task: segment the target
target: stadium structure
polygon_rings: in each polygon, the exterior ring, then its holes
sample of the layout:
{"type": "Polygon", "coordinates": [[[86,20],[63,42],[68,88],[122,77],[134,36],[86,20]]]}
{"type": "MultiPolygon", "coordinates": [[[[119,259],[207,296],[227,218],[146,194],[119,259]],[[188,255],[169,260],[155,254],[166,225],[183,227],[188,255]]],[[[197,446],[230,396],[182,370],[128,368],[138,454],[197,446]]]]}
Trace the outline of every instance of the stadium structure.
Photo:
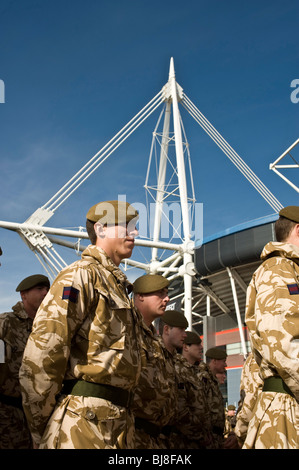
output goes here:
{"type": "MultiPolygon", "coordinates": [[[[19,223],[0,221],[0,227],[17,232],[36,256],[52,281],[57,274],[66,264],[55,247],[62,245],[73,249],[78,253],[86,248],[81,242],[88,238],[86,231],[81,227],[76,230],[66,230],[45,225],[58,209],[150,115],[160,107],[162,108],[154,131],[145,184],[148,204],[153,201],[155,209],[150,237],[136,238],[135,245],[150,251],[150,260],[146,262],[134,259],[126,260],[123,267],[139,268],[144,273],[159,273],[169,279],[171,298],[168,309],[180,308],[187,317],[189,327],[203,336],[204,352],[211,346],[218,346],[226,349],[228,356],[227,382],[222,392],[229,403],[237,403],[239,396],[239,384],[242,366],[249,349],[246,327],[244,321],[246,290],[252,275],[260,262],[260,253],[267,242],[274,239],[274,222],[282,205],[191,101],[176,81],[173,58],[171,58],[168,81],[154,98],[135,116],[95,155],[45,204],[34,212],[25,222],[19,223]],[[206,239],[196,234],[200,247],[191,236],[195,221],[200,219],[200,206],[196,203],[189,146],[178,106],[183,106],[194,119],[271,207],[273,215],[231,229],[206,239]],[[176,226],[166,210],[172,203],[180,207],[180,216],[176,226]],[[163,223],[171,225],[176,236],[166,240],[161,237],[163,223]],[[154,167],[156,173],[153,182],[152,173],[154,167]],[[174,244],[173,238],[180,239],[174,244]]],[[[280,165],[281,160],[298,144],[299,139],[269,167],[278,174],[298,192],[298,188],[281,174],[284,165],[280,165]]],[[[299,168],[299,164],[295,162],[292,167],[299,168]]]]}

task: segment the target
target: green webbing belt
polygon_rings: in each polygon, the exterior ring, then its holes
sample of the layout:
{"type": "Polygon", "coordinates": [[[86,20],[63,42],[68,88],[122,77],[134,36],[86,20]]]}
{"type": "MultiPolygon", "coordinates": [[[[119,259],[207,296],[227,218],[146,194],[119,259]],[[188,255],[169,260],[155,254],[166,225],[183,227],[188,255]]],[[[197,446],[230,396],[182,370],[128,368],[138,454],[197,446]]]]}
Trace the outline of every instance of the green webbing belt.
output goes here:
{"type": "Polygon", "coordinates": [[[163,427],[161,427],[145,419],[136,417],[135,420],[135,425],[136,429],[141,429],[145,431],[148,434],[153,437],[157,437],[160,434],[168,435],[172,432],[177,432],[176,428],[173,426],[168,425],[163,427]]]}
{"type": "Polygon", "coordinates": [[[281,377],[277,376],[273,376],[266,379],[265,378],[263,389],[264,392],[268,391],[288,394],[294,397],[293,393],[292,392],[282,379],[281,377]]]}
{"type": "Polygon", "coordinates": [[[93,397],[102,398],[112,402],[113,404],[124,407],[129,407],[131,402],[132,395],[129,391],[116,387],[110,385],[87,382],[82,380],[68,380],[64,382],[61,394],[80,396],[89,397],[93,397]]]}
{"type": "Polygon", "coordinates": [[[145,432],[153,437],[157,437],[160,433],[161,432],[161,428],[157,425],[145,419],[135,417],[135,427],[138,429],[143,429],[145,432]]]}
{"type": "Polygon", "coordinates": [[[0,402],[6,405],[13,406],[18,408],[22,410],[22,398],[20,397],[13,397],[2,394],[0,394],[0,402]]]}

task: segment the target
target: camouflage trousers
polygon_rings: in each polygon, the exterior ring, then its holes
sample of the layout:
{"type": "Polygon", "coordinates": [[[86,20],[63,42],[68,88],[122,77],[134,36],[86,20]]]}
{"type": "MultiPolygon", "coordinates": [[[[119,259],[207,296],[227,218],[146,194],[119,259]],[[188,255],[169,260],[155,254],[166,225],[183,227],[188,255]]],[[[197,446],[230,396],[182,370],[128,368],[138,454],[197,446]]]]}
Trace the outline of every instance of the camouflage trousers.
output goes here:
{"type": "Polygon", "coordinates": [[[196,437],[198,437],[198,433],[193,433],[195,434],[191,437],[192,436],[187,437],[187,435],[182,434],[184,433],[174,432],[176,433],[171,433],[169,438],[170,444],[170,449],[204,449],[206,448],[206,444],[203,439],[199,438],[196,437]]]}
{"type": "Polygon", "coordinates": [[[119,407],[104,399],[91,397],[82,397],[69,395],[60,398],[47,425],[39,448],[42,449],[130,449],[134,448],[134,416],[125,408],[119,407]]]}
{"type": "Polygon", "coordinates": [[[22,410],[16,407],[0,403],[0,449],[32,449],[32,443],[30,433],[28,429],[26,421],[25,416],[22,410]]]}
{"type": "Polygon", "coordinates": [[[154,437],[145,432],[144,430],[140,429],[136,429],[135,434],[135,449],[147,449],[151,450],[158,449],[167,449],[166,440],[161,437],[157,436],[158,437],[154,437]]]}
{"type": "Polygon", "coordinates": [[[252,418],[249,424],[246,439],[242,449],[299,449],[299,405],[297,401],[289,395],[284,393],[270,392],[261,392],[255,407],[252,418]]]}

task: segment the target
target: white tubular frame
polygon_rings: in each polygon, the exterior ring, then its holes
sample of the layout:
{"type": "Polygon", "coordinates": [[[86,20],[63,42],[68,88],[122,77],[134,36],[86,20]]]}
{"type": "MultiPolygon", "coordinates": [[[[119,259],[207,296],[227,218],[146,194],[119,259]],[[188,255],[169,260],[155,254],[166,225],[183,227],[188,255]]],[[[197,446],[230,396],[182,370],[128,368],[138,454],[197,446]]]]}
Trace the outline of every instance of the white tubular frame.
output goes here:
{"type": "Polygon", "coordinates": [[[291,150],[299,143],[299,139],[298,139],[274,162],[270,164],[269,168],[272,170],[279,176],[297,192],[299,193],[299,187],[297,186],[292,182],[284,175],[280,172],[279,173],[278,168],[281,169],[299,169],[299,163],[297,163],[290,165],[278,165],[278,164],[286,155],[290,155],[293,158],[290,153],[291,150]]]}

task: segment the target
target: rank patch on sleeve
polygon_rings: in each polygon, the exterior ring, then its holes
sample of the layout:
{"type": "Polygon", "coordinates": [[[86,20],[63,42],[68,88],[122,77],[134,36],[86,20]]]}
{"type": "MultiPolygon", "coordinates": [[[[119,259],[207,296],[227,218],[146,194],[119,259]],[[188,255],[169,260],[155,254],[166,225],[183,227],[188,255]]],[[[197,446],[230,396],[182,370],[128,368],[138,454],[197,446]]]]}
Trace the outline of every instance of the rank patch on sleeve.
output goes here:
{"type": "Polygon", "coordinates": [[[290,295],[292,295],[299,294],[299,288],[298,284],[290,284],[288,285],[287,285],[290,295]]]}
{"type": "Polygon", "coordinates": [[[68,300],[74,303],[77,303],[78,300],[79,290],[71,286],[69,287],[65,287],[64,286],[62,299],[68,300]]]}

